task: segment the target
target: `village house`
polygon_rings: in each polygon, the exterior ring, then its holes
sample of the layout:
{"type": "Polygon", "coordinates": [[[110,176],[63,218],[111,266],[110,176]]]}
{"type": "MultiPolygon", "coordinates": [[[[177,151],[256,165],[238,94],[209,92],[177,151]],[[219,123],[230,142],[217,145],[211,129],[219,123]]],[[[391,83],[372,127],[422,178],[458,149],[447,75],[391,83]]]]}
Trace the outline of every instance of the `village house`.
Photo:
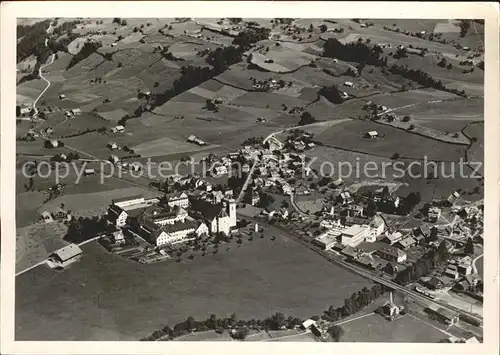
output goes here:
{"type": "Polygon", "coordinates": [[[384,233],[385,229],[385,222],[380,216],[376,215],[375,215],[370,223],[371,233],[373,235],[375,239],[384,233]]]}
{"type": "Polygon", "coordinates": [[[114,225],[117,227],[121,227],[125,226],[127,222],[128,216],[127,212],[120,207],[120,206],[112,204],[108,209],[107,216],[108,220],[114,225]]]}
{"type": "Polygon", "coordinates": [[[189,199],[188,195],[184,192],[175,192],[173,193],[167,194],[160,199],[160,203],[169,207],[172,208],[176,206],[183,208],[187,208],[189,205],[189,199]]]}
{"type": "Polygon", "coordinates": [[[342,202],[342,204],[348,204],[352,202],[352,198],[349,192],[347,191],[343,191],[345,192],[341,192],[339,196],[340,202],[342,202]]]}
{"type": "Polygon", "coordinates": [[[387,234],[385,238],[384,239],[392,245],[393,245],[403,239],[403,237],[404,237],[402,233],[398,231],[395,232],[387,234]]]}
{"type": "Polygon", "coordinates": [[[126,242],[123,232],[121,229],[120,229],[112,233],[113,239],[115,244],[122,244],[126,242]]]}
{"type": "Polygon", "coordinates": [[[413,232],[414,237],[416,238],[420,237],[427,238],[430,236],[431,232],[431,230],[429,226],[424,224],[414,229],[413,232]]]}
{"type": "Polygon", "coordinates": [[[405,250],[410,248],[416,245],[417,244],[416,240],[412,237],[410,236],[408,236],[400,240],[395,244],[397,247],[405,250]]]}
{"type": "Polygon", "coordinates": [[[435,206],[429,208],[427,216],[428,216],[429,221],[434,222],[435,222],[440,218],[441,214],[441,209],[435,206]]]}
{"type": "Polygon", "coordinates": [[[393,247],[386,247],[388,248],[381,249],[376,251],[376,254],[382,258],[386,260],[394,262],[401,263],[405,262],[407,259],[407,253],[397,248],[393,247]]]}
{"type": "Polygon", "coordinates": [[[434,276],[432,277],[430,277],[422,278],[420,282],[425,286],[432,290],[439,290],[445,287],[445,286],[444,282],[440,279],[434,276]]]}
{"type": "Polygon", "coordinates": [[[112,150],[118,149],[118,144],[115,142],[109,142],[107,145],[108,148],[112,150]]]}

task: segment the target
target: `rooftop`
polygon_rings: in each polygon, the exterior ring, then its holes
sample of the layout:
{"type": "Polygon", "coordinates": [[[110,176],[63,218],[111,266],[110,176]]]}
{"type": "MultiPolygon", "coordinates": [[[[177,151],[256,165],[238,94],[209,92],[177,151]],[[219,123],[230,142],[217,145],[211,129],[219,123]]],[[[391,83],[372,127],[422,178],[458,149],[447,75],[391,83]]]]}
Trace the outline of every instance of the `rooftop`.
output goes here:
{"type": "Polygon", "coordinates": [[[56,251],[54,254],[58,256],[61,260],[61,261],[65,261],[70,259],[82,253],[81,249],[78,245],[74,244],[70,244],[56,251]]]}
{"type": "Polygon", "coordinates": [[[369,229],[369,226],[355,224],[351,226],[344,231],[343,232],[344,235],[351,236],[355,236],[369,229]]]}

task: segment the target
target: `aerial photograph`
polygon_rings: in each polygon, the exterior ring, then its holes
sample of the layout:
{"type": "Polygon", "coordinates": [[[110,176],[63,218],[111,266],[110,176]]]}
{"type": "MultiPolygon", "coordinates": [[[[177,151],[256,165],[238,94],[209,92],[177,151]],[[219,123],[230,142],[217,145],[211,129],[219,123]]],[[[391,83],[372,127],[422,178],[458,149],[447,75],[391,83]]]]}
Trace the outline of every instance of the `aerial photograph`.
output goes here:
{"type": "Polygon", "coordinates": [[[17,18],[16,89],[16,168],[15,341],[149,341],[473,343],[483,343],[484,85],[484,19],[136,18],[53,18],[17,18]]]}

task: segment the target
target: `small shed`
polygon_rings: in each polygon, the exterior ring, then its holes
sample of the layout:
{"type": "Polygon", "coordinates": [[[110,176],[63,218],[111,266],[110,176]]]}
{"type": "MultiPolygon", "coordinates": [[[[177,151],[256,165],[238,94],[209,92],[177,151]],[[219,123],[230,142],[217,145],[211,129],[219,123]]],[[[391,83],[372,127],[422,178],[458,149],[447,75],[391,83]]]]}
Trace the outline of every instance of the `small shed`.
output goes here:
{"type": "Polygon", "coordinates": [[[90,175],[94,175],[95,173],[95,169],[91,168],[86,168],[84,171],[84,175],[86,176],[90,175]]]}

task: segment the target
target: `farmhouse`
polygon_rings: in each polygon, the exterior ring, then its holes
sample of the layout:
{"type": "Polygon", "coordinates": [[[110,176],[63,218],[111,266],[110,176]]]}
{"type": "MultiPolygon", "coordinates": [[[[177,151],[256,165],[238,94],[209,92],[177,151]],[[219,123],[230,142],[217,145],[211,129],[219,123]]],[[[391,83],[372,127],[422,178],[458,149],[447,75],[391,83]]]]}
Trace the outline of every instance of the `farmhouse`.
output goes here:
{"type": "Polygon", "coordinates": [[[126,128],[122,125],[118,125],[112,128],[112,130],[113,133],[119,133],[124,131],[125,129],[126,128]]]}
{"type": "Polygon", "coordinates": [[[61,99],[65,99],[66,97],[66,95],[62,94],[60,94],[59,97],[61,99]]]}
{"type": "Polygon", "coordinates": [[[49,258],[49,264],[53,264],[54,268],[55,267],[63,268],[74,262],[78,260],[83,252],[78,245],[74,244],[70,244],[58,250],[52,254],[49,258]]]}
{"type": "Polygon", "coordinates": [[[344,84],[344,86],[351,87],[355,86],[354,85],[352,82],[348,81],[347,80],[344,84]]]}
{"type": "Polygon", "coordinates": [[[315,321],[311,319],[308,319],[302,323],[301,326],[304,329],[308,329],[313,325],[315,324],[315,321]]]}
{"type": "Polygon", "coordinates": [[[188,142],[196,144],[200,146],[203,146],[207,144],[205,142],[194,135],[190,135],[187,139],[188,142]]]}
{"type": "Polygon", "coordinates": [[[366,132],[365,135],[366,138],[378,138],[379,136],[378,132],[376,131],[368,131],[370,132],[366,132]]]}
{"type": "Polygon", "coordinates": [[[368,235],[370,231],[370,227],[367,225],[361,225],[355,224],[343,231],[341,236],[342,244],[349,246],[354,247],[358,245],[365,240],[368,235]]]}
{"type": "Polygon", "coordinates": [[[59,146],[59,141],[56,139],[51,139],[53,140],[49,140],[48,143],[49,147],[56,148],[59,146]]]}
{"type": "Polygon", "coordinates": [[[80,115],[82,112],[82,110],[78,108],[77,108],[70,110],[70,111],[72,115],[80,115]]]}
{"type": "Polygon", "coordinates": [[[118,149],[118,144],[115,142],[109,142],[107,145],[108,148],[112,150],[118,149]]]}

